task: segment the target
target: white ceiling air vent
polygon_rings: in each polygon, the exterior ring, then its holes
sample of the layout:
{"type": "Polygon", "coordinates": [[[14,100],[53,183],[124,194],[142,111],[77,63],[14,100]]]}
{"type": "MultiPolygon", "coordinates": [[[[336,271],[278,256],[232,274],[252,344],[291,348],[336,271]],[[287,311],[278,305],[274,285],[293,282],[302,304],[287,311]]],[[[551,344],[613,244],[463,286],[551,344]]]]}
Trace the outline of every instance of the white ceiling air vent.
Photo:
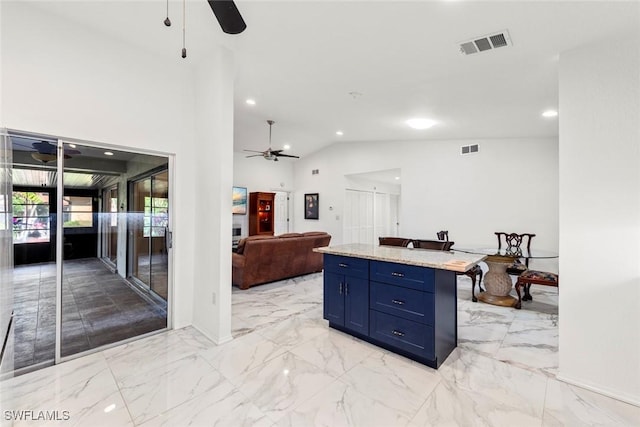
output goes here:
{"type": "Polygon", "coordinates": [[[474,144],[472,145],[462,146],[461,149],[461,155],[465,155],[469,154],[478,153],[479,151],[479,146],[478,144],[474,144]]]}
{"type": "Polygon", "coordinates": [[[507,29],[499,32],[483,36],[473,38],[473,39],[465,41],[459,43],[460,47],[460,52],[465,55],[469,55],[475,53],[487,51],[507,46],[513,46],[507,29]]]}

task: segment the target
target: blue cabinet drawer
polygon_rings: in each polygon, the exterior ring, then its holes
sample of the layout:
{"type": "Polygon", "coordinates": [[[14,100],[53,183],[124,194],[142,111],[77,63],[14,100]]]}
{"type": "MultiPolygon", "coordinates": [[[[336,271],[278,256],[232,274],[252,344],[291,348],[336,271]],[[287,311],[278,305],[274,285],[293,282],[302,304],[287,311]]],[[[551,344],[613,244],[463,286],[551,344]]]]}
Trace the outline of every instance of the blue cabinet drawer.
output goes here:
{"type": "Polygon", "coordinates": [[[393,284],[421,291],[433,292],[434,288],[435,273],[433,269],[429,268],[409,265],[385,262],[370,261],[370,279],[374,281],[393,284]]]}
{"type": "Polygon", "coordinates": [[[370,309],[376,310],[425,324],[434,325],[434,294],[398,286],[371,281],[370,284],[370,309]]]}
{"type": "Polygon", "coordinates": [[[370,310],[370,337],[387,344],[405,351],[431,360],[435,359],[434,342],[434,336],[433,327],[373,310],[370,310]]]}
{"type": "Polygon", "coordinates": [[[324,254],[324,271],[339,273],[349,276],[368,279],[369,275],[369,261],[365,259],[356,258],[326,254],[324,254]]]}

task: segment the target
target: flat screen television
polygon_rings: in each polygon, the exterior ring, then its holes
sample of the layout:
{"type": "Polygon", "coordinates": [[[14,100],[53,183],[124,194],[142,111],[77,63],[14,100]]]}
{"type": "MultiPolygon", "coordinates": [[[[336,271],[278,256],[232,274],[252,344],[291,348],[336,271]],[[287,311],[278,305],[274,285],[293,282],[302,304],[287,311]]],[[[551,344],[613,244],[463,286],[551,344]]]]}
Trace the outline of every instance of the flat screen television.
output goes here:
{"type": "Polygon", "coordinates": [[[232,190],[232,214],[247,214],[247,187],[238,187],[234,186],[232,190]]]}

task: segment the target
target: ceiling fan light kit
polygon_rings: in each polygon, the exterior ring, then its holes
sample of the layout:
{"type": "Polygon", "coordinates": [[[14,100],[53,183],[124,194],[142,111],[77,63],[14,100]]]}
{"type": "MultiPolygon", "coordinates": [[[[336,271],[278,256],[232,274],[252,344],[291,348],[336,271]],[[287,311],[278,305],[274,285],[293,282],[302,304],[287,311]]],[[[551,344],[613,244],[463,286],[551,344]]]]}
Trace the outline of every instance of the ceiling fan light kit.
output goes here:
{"type": "Polygon", "coordinates": [[[284,149],[276,150],[272,150],[271,145],[272,126],[275,122],[272,120],[267,120],[269,127],[269,147],[266,151],[246,150],[243,151],[259,153],[255,154],[246,156],[247,158],[254,157],[262,156],[264,159],[269,160],[278,161],[278,157],[299,158],[299,156],[290,155],[281,153],[285,150],[284,149]]]}

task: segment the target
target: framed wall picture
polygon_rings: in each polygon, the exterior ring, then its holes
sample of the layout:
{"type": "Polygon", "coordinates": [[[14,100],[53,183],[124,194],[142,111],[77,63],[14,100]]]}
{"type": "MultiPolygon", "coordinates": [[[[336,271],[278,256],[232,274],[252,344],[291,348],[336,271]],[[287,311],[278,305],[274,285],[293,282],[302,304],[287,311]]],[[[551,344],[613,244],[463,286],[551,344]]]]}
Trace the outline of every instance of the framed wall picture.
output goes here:
{"type": "Polygon", "coordinates": [[[236,187],[234,186],[232,190],[232,214],[247,214],[247,188],[243,187],[236,187]]]}
{"type": "Polygon", "coordinates": [[[305,214],[304,219],[319,219],[319,193],[311,193],[309,194],[305,194],[304,200],[305,206],[305,214]]]}

